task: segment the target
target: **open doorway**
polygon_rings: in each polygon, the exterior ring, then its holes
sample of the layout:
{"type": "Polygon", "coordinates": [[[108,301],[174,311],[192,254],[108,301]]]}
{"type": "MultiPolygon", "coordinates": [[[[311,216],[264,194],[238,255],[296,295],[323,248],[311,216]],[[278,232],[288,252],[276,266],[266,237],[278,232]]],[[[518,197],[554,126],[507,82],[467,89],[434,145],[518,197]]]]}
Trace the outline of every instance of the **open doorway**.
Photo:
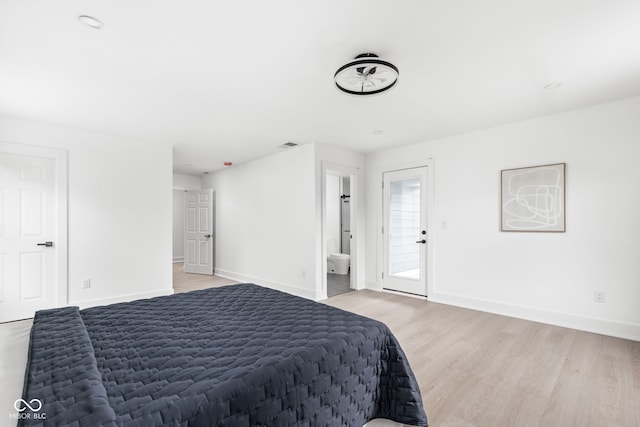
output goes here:
{"type": "Polygon", "coordinates": [[[360,170],[356,167],[347,166],[323,162],[322,221],[322,247],[322,291],[321,296],[331,297],[359,289],[359,284],[360,271],[358,265],[358,225],[357,221],[359,208],[358,183],[360,170]]]}
{"type": "Polygon", "coordinates": [[[326,220],[325,237],[327,252],[327,296],[329,297],[352,291],[351,280],[351,183],[350,176],[327,174],[326,179],[326,201],[325,208],[326,220]]]}

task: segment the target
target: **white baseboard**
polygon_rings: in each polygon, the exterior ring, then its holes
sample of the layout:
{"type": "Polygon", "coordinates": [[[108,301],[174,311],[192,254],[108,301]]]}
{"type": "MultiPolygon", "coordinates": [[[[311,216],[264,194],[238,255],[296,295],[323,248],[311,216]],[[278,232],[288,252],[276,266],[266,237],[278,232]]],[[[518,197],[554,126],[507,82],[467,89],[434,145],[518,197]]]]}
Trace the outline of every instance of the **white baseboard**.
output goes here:
{"type": "Polygon", "coordinates": [[[636,341],[640,341],[640,325],[582,316],[567,313],[548,311],[540,309],[507,304],[494,301],[471,298],[450,294],[432,292],[428,297],[429,301],[466,308],[517,318],[600,334],[636,341]]]}
{"type": "Polygon", "coordinates": [[[365,289],[367,289],[377,291],[382,291],[382,286],[381,288],[380,283],[372,281],[366,281],[365,284],[365,289]]]}
{"type": "Polygon", "coordinates": [[[257,277],[215,268],[215,275],[245,283],[253,283],[262,286],[281,291],[308,299],[317,300],[315,290],[311,290],[298,287],[297,286],[285,283],[273,281],[257,277]]]}
{"type": "Polygon", "coordinates": [[[75,306],[79,306],[80,309],[117,303],[134,301],[135,300],[151,298],[160,296],[173,295],[175,290],[171,289],[164,290],[134,294],[132,294],[103,299],[99,299],[78,301],[70,301],[67,305],[75,306]]]}
{"type": "Polygon", "coordinates": [[[184,257],[173,257],[173,263],[184,262],[184,257]]]}

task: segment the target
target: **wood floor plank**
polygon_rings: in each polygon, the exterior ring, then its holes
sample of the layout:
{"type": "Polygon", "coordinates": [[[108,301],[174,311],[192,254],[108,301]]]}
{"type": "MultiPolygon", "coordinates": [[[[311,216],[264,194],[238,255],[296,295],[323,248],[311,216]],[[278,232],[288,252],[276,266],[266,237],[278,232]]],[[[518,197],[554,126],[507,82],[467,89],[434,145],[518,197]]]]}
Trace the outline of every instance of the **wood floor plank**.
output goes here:
{"type": "Polygon", "coordinates": [[[567,355],[557,382],[550,397],[548,406],[542,421],[545,425],[562,426],[585,426],[589,425],[594,392],[599,385],[595,380],[594,371],[602,346],[602,336],[585,333],[578,333],[567,355]]]}
{"type": "Polygon", "coordinates": [[[521,347],[526,349],[519,354],[517,365],[521,373],[518,379],[518,387],[526,392],[528,396],[538,396],[547,399],[551,396],[562,370],[564,363],[564,358],[573,344],[574,336],[569,329],[553,327],[532,323],[532,326],[547,332],[544,340],[540,342],[531,341],[521,347]]]}
{"type": "Polygon", "coordinates": [[[634,405],[640,404],[640,395],[633,392],[633,377],[625,374],[632,368],[630,349],[627,342],[610,337],[603,337],[602,350],[595,369],[595,380],[599,385],[594,391],[593,403],[591,407],[591,420],[600,420],[617,425],[632,425],[634,405]]]}

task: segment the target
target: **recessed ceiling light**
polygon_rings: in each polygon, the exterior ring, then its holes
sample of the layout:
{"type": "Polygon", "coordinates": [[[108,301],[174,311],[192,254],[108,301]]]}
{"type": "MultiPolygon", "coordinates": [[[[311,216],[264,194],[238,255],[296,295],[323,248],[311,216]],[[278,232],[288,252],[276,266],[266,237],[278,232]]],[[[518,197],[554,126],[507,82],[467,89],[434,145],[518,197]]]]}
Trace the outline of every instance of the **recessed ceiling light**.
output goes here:
{"type": "Polygon", "coordinates": [[[373,133],[377,135],[381,134],[384,132],[381,130],[374,130],[373,133]]]}
{"type": "Polygon", "coordinates": [[[103,27],[103,23],[99,20],[93,17],[86,15],[80,15],[78,18],[79,21],[84,24],[92,28],[96,29],[100,29],[103,27]]]}
{"type": "Polygon", "coordinates": [[[562,84],[559,82],[551,82],[544,86],[544,89],[549,90],[551,90],[559,88],[562,84]]]}

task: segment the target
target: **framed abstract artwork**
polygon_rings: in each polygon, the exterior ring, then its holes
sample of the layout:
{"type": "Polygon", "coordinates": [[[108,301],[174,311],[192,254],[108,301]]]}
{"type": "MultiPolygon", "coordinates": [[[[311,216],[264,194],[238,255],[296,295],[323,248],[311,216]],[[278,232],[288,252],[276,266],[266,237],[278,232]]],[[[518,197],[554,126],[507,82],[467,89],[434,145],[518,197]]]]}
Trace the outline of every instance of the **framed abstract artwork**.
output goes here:
{"type": "Polygon", "coordinates": [[[554,164],[503,170],[501,172],[501,231],[516,232],[565,232],[565,175],[566,163],[561,163],[554,164]]]}

